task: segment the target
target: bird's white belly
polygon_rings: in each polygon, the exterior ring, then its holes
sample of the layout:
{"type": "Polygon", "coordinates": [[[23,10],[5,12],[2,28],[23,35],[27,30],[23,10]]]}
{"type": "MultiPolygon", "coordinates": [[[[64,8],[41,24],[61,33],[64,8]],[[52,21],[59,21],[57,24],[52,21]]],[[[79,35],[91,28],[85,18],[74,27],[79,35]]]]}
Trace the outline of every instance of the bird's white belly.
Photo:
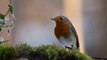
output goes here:
{"type": "Polygon", "coordinates": [[[59,42],[64,46],[71,47],[71,46],[76,44],[76,40],[74,36],[73,35],[67,38],[64,38],[62,35],[59,39],[59,42]]]}

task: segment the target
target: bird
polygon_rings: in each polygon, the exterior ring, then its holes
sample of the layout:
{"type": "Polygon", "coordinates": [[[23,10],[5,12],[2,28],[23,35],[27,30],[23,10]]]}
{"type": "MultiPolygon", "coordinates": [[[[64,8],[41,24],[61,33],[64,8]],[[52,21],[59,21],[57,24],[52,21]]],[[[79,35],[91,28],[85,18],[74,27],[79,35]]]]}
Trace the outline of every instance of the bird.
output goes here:
{"type": "Polygon", "coordinates": [[[73,25],[67,17],[63,16],[57,16],[55,17],[50,19],[53,20],[56,22],[56,25],[54,29],[54,33],[57,39],[65,48],[75,50],[79,50],[80,47],[79,42],[78,36],[76,31],[73,25]]]}

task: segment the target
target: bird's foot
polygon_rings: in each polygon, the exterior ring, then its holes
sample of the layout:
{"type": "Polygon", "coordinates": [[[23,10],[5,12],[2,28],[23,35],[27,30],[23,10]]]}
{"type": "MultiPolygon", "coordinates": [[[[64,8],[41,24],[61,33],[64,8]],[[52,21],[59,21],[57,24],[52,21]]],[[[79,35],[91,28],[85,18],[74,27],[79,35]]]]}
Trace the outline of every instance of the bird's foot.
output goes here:
{"type": "Polygon", "coordinates": [[[72,49],[72,47],[65,46],[65,48],[73,50],[72,49]]]}

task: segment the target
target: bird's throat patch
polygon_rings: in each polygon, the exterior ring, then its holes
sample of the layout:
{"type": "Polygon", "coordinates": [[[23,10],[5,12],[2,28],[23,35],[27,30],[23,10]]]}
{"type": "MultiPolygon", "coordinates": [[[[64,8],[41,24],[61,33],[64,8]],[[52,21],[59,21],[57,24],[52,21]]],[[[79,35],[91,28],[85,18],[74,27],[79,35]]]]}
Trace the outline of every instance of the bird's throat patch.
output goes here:
{"type": "Polygon", "coordinates": [[[64,24],[62,25],[56,25],[55,30],[55,32],[54,30],[56,37],[59,39],[62,35],[62,37],[67,38],[72,35],[71,34],[70,28],[68,24],[64,24]]]}

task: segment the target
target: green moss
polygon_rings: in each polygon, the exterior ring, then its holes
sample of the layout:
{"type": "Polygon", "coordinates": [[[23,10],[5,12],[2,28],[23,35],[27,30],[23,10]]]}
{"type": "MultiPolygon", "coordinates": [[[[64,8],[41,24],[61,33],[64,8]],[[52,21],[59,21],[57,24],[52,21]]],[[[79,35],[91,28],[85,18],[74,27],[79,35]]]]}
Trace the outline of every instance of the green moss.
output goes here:
{"type": "Polygon", "coordinates": [[[94,60],[88,56],[87,55],[82,53],[78,51],[74,51],[67,49],[58,47],[51,45],[47,45],[49,46],[43,46],[35,48],[36,50],[35,51],[43,55],[48,56],[49,60],[94,60]]]}
{"type": "Polygon", "coordinates": [[[31,52],[32,48],[26,44],[19,44],[21,45],[17,45],[16,48],[15,47],[17,57],[25,57],[29,56],[29,55],[31,52]]]}
{"type": "Polygon", "coordinates": [[[12,50],[14,50],[11,46],[7,45],[0,45],[0,60],[12,60],[14,55],[14,51],[12,50]]]}
{"type": "Polygon", "coordinates": [[[29,45],[25,44],[21,44],[16,46],[14,52],[13,49],[11,46],[5,45],[0,45],[0,60],[12,60],[14,54],[15,55],[19,58],[21,57],[25,57],[29,59],[30,60],[35,60],[33,59],[38,60],[94,60],[92,58],[87,55],[82,53],[78,51],[74,51],[67,49],[59,47],[53,46],[55,45],[51,45],[36,47],[30,47],[29,45]]]}

